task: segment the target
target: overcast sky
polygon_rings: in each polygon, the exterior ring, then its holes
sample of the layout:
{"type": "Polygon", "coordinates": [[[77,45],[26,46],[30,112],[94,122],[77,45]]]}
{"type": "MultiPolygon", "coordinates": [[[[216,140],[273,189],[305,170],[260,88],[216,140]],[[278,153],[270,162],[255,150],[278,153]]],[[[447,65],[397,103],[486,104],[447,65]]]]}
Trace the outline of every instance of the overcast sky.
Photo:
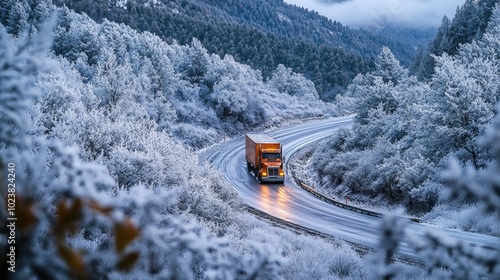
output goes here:
{"type": "Polygon", "coordinates": [[[352,0],[337,4],[326,4],[320,0],[284,0],[288,3],[314,10],[327,17],[340,22],[345,25],[354,27],[362,25],[381,26],[385,25],[388,21],[395,23],[404,23],[421,26],[439,26],[444,15],[447,15],[450,19],[454,16],[457,6],[462,5],[466,0],[365,0],[352,0]]]}

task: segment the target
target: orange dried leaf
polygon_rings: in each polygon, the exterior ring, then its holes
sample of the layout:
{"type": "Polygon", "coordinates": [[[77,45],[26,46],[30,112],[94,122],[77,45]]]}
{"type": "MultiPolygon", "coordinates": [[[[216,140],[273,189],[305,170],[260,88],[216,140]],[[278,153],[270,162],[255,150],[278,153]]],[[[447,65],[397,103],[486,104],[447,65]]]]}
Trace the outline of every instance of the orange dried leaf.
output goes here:
{"type": "Polygon", "coordinates": [[[83,203],[81,199],[80,198],[76,198],[68,214],[67,218],[69,222],[73,222],[80,219],[83,215],[83,213],[82,209],[83,203]]]}
{"type": "Polygon", "coordinates": [[[139,252],[133,251],[135,252],[131,252],[121,257],[119,261],[116,266],[117,266],[118,269],[123,271],[127,271],[131,269],[137,261],[139,257],[139,252]]]}
{"type": "Polygon", "coordinates": [[[68,206],[65,200],[59,201],[56,212],[57,214],[56,226],[55,227],[57,232],[63,233],[64,231],[68,231],[72,234],[76,233],[78,227],[78,223],[81,219],[83,215],[83,204],[81,199],[77,197],[71,206],[68,206]]]}
{"type": "Polygon", "coordinates": [[[73,272],[77,275],[81,275],[85,273],[85,267],[82,255],[78,252],[76,252],[68,247],[63,241],[59,240],[56,241],[56,242],[59,254],[66,263],[71,270],[73,272]]]}
{"type": "Polygon", "coordinates": [[[135,226],[129,218],[125,219],[122,223],[116,223],[115,226],[115,245],[117,252],[122,252],[125,248],[127,246],[138,236],[140,232],[138,228],[136,227],[135,226]]]}
{"type": "Polygon", "coordinates": [[[25,201],[22,197],[18,195],[16,198],[16,203],[17,207],[16,208],[17,226],[20,231],[24,234],[27,234],[29,231],[37,221],[37,217],[36,216],[33,212],[33,203],[30,201],[25,201]]]}
{"type": "Polygon", "coordinates": [[[100,214],[109,215],[113,210],[113,208],[111,207],[104,207],[102,206],[97,202],[93,200],[89,200],[88,204],[89,208],[90,208],[96,211],[102,213],[100,214]]]}
{"type": "Polygon", "coordinates": [[[56,211],[57,219],[58,221],[62,220],[66,216],[68,211],[68,207],[65,199],[61,199],[57,204],[56,211]]]}

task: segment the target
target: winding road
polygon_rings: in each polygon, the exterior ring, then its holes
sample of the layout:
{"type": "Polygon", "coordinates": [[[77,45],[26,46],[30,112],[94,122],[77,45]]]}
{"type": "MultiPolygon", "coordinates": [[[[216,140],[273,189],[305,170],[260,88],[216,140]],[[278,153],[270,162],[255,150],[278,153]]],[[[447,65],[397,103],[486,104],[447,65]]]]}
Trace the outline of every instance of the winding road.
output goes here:
{"type": "MultiPolygon", "coordinates": [[[[210,161],[215,168],[223,172],[226,180],[232,184],[245,204],[284,221],[298,225],[353,243],[372,248],[378,248],[381,218],[370,216],[335,206],[318,199],[300,188],[292,180],[288,164],[286,178],[284,184],[259,184],[253,176],[246,171],[244,152],[244,137],[238,137],[207,150],[201,155],[200,159],[210,161]]],[[[339,128],[352,126],[353,120],[351,116],[311,122],[279,129],[268,134],[283,144],[283,149],[286,159],[291,158],[293,154],[305,146],[335,133],[339,128]]],[[[399,254],[413,259],[419,259],[409,244],[429,232],[441,232],[448,237],[448,241],[455,239],[459,242],[467,242],[479,246],[500,249],[500,238],[492,236],[441,228],[437,225],[433,225],[425,223],[407,223],[405,234],[399,248],[399,254]]]]}

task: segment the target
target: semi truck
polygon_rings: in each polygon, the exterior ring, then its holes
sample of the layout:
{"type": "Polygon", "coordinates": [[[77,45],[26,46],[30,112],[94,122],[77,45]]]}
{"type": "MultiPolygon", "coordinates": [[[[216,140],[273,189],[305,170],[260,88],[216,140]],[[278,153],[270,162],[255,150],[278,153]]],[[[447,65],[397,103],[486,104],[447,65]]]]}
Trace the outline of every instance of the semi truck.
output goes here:
{"type": "Polygon", "coordinates": [[[284,170],[284,161],[281,142],[280,143],[269,136],[264,134],[247,134],[245,137],[245,149],[247,170],[253,173],[259,182],[259,183],[266,182],[284,182],[285,177],[284,170]]]}

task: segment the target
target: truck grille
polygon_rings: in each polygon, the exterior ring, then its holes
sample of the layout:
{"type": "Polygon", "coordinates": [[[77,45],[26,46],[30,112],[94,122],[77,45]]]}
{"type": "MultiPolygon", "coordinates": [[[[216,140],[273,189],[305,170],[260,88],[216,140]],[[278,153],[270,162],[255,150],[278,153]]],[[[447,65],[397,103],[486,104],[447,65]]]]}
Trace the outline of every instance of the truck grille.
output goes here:
{"type": "Polygon", "coordinates": [[[268,167],[268,175],[269,177],[274,176],[278,176],[279,174],[279,167],[268,167]]]}

